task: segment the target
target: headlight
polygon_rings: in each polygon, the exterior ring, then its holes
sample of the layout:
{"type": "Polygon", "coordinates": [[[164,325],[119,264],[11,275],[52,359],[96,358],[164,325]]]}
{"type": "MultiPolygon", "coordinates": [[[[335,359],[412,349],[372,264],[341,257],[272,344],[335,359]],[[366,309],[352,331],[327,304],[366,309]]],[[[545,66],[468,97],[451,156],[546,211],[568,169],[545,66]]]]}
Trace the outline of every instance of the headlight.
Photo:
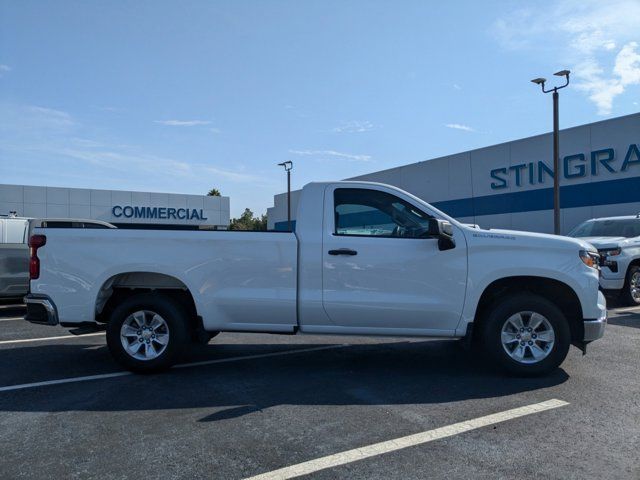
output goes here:
{"type": "Polygon", "coordinates": [[[621,248],[619,247],[611,249],[603,249],[599,251],[605,256],[616,256],[621,254],[621,248]]]}
{"type": "Polygon", "coordinates": [[[583,263],[589,267],[599,269],[599,255],[594,252],[584,250],[580,250],[579,255],[583,263]]]}

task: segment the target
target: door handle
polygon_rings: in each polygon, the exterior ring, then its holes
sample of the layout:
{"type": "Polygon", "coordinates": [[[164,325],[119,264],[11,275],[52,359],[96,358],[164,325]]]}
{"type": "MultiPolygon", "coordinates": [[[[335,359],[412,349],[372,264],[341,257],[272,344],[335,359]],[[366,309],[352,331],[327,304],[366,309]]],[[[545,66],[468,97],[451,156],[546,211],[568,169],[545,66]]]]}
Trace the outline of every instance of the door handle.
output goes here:
{"type": "Polygon", "coordinates": [[[340,248],[342,249],[333,250],[329,250],[328,253],[330,255],[347,255],[352,256],[357,255],[357,251],[351,249],[345,248],[340,248]]]}

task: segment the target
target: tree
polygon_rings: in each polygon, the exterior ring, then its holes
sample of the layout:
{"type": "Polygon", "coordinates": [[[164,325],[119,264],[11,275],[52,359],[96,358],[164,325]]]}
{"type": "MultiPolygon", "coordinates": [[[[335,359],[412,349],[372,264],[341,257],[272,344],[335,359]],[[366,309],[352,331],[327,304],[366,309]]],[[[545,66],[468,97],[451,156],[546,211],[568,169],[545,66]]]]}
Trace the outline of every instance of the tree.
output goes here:
{"type": "Polygon", "coordinates": [[[229,230],[258,231],[267,231],[267,217],[265,213],[259,217],[254,217],[253,212],[248,208],[246,208],[239,218],[234,218],[230,220],[229,230]]]}
{"type": "Polygon", "coordinates": [[[217,196],[217,197],[221,196],[221,194],[219,190],[215,188],[212,188],[207,194],[207,196],[217,196]]]}

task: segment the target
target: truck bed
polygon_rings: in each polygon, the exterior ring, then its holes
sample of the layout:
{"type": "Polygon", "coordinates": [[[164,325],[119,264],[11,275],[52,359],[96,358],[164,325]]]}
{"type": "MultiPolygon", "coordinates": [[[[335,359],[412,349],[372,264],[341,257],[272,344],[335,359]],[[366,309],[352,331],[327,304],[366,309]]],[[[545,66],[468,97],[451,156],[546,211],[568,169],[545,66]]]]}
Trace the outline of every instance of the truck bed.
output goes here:
{"type": "Polygon", "coordinates": [[[193,296],[206,330],[268,331],[279,332],[294,331],[297,324],[296,311],[297,244],[296,235],[290,232],[177,231],[102,229],[75,229],[41,228],[36,233],[46,235],[46,246],[38,251],[42,267],[39,281],[32,283],[32,294],[45,293],[50,296],[59,309],[58,314],[61,322],[93,322],[102,303],[101,299],[112,294],[114,288],[135,288],[137,280],[144,279],[145,286],[153,285],[155,289],[180,288],[188,290],[193,296]]]}

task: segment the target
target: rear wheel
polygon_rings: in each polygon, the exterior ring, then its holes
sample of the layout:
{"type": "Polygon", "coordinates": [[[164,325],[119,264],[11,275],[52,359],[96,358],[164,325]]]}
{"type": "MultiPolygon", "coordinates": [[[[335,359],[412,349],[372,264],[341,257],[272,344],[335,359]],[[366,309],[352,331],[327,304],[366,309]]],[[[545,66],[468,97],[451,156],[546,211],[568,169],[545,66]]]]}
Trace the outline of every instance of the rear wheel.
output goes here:
{"type": "Polygon", "coordinates": [[[621,293],[621,298],[626,305],[635,306],[640,304],[640,266],[634,265],[629,268],[627,274],[624,287],[621,293]]]}
{"type": "Polygon", "coordinates": [[[119,363],[131,371],[142,373],[147,373],[159,371],[169,368],[177,361],[189,337],[187,316],[182,307],[171,300],[154,293],[145,293],[128,298],[114,310],[107,326],[107,342],[110,352],[119,363]]]}
{"type": "Polygon", "coordinates": [[[545,374],[557,368],[565,359],[570,345],[571,337],[568,321],[561,311],[551,302],[534,294],[521,294],[508,297],[495,304],[483,323],[482,337],[484,350],[502,369],[517,375],[529,376],[545,374]]]}

